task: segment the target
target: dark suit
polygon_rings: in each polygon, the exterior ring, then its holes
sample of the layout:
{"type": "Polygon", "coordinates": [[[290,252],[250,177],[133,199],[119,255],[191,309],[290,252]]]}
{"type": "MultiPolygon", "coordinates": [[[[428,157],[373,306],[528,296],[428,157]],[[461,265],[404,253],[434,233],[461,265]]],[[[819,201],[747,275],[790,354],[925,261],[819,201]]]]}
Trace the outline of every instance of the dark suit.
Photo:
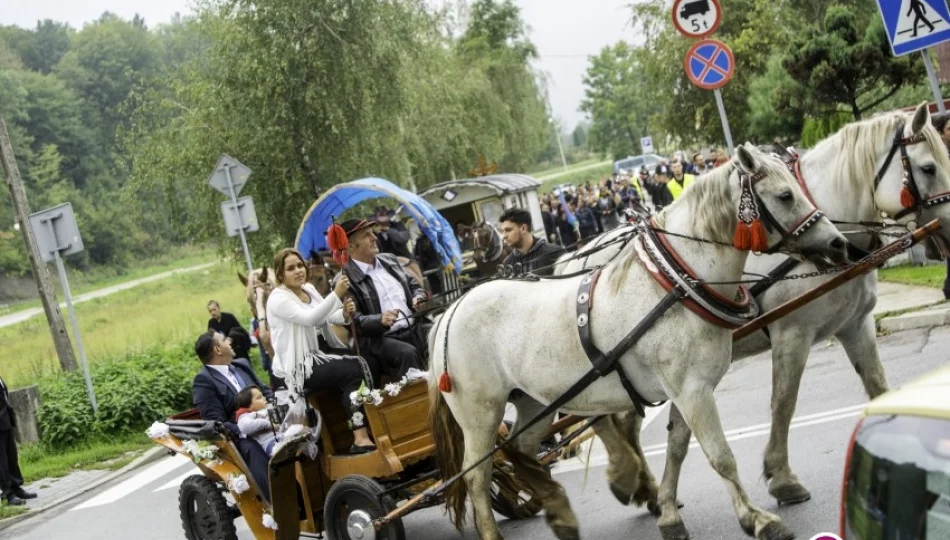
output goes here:
{"type": "MultiPolygon", "coordinates": [[[[382,325],[382,312],[379,297],[371,277],[363,273],[352,259],[342,268],[350,281],[349,296],[353,298],[356,308],[353,318],[356,326],[361,355],[374,358],[388,375],[397,378],[401,377],[410,367],[425,368],[427,356],[427,333],[432,324],[426,318],[416,317],[413,325],[393,333],[387,333],[389,329],[382,325]]],[[[415,299],[427,297],[426,292],[418,282],[402,268],[395,256],[389,254],[379,253],[376,258],[384,270],[394,277],[402,286],[407,305],[411,310],[415,299]]]]}
{"type": "Polygon", "coordinates": [[[18,457],[13,428],[17,425],[15,412],[9,402],[8,389],[5,382],[0,377],[0,491],[4,496],[8,496],[15,490],[23,485],[22,473],[20,471],[18,463],[18,457]]]}
{"type": "MultiPolygon", "coordinates": [[[[232,433],[239,434],[234,417],[237,408],[236,399],[238,393],[225,376],[212,368],[205,365],[193,380],[193,400],[201,415],[201,419],[224,423],[232,433]]],[[[263,495],[269,499],[269,480],[268,469],[269,459],[263,448],[254,439],[239,439],[237,445],[255,480],[263,491],[263,495]]],[[[232,361],[233,366],[245,385],[255,385],[261,388],[266,397],[270,398],[272,395],[270,390],[262,384],[254,373],[247,359],[240,358],[232,361]]]]}

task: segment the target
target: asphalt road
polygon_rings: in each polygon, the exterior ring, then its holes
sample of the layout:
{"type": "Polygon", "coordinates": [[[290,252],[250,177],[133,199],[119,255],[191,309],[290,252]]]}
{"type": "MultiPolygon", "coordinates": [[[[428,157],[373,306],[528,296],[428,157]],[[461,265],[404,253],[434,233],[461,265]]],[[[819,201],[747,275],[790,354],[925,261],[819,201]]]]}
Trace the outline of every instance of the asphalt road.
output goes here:
{"type": "MultiPolygon", "coordinates": [[[[841,474],[845,449],[859,409],[866,400],[859,381],[838,344],[828,343],[815,346],[803,383],[791,439],[792,466],[813,495],[811,501],[796,506],[779,508],[769,496],[761,472],[761,460],[766,440],[769,415],[770,357],[760,356],[735,363],[717,391],[718,406],[739,465],[741,478],[755,503],[781,517],[800,539],[807,540],[820,532],[837,530],[841,474]]],[[[184,538],[178,517],[177,487],[184,475],[197,471],[187,462],[169,458],[65,507],[21,523],[0,533],[7,540],[69,540],[154,539],[180,540],[184,538]]],[[[573,507],[579,517],[583,538],[601,540],[659,540],[660,536],[654,520],[645,510],[619,506],[606,487],[602,456],[595,445],[588,468],[576,459],[558,464],[555,477],[566,487],[573,507]]],[[[698,448],[692,448],[685,463],[678,497],[686,504],[681,513],[694,539],[744,539],[725,489],[698,448]]],[[[901,332],[878,340],[892,387],[945,363],[950,345],[950,328],[901,332]]],[[[412,514],[404,521],[409,540],[460,538],[438,508],[412,514]]],[[[662,474],[667,413],[663,409],[642,434],[651,468],[658,477],[662,474]]],[[[525,521],[500,521],[501,529],[508,539],[547,539],[554,538],[541,517],[525,521]]],[[[238,529],[242,540],[252,538],[242,521],[238,529]]],[[[476,538],[473,528],[469,525],[463,538],[476,538]]]]}

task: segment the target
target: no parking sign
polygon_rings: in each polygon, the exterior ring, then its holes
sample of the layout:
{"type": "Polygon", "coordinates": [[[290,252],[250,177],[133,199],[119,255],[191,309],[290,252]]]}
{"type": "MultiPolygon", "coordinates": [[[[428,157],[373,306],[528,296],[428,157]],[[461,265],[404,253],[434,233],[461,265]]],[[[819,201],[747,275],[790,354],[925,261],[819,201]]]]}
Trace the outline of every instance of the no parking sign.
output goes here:
{"type": "Polygon", "coordinates": [[[684,65],[687,76],[694,85],[704,90],[713,90],[723,87],[734,75],[735,62],[733,54],[730,48],[720,41],[713,39],[705,39],[694,44],[685,55],[684,65]]]}

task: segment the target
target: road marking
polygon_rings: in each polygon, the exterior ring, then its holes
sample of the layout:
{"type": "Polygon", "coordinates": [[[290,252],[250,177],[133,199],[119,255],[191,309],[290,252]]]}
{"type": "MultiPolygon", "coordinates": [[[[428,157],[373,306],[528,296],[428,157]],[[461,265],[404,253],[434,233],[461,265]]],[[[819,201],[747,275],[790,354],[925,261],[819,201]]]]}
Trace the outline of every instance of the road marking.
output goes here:
{"type": "Polygon", "coordinates": [[[200,470],[192,469],[182,475],[171,480],[170,481],[154,490],[153,492],[157,492],[173,488],[178,488],[185,479],[193,475],[201,475],[200,470]]]}
{"type": "MultiPolygon", "coordinates": [[[[860,415],[866,404],[862,404],[793,418],[789,430],[832,422],[855,417],[860,415]]],[[[592,456],[588,464],[577,458],[564,462],[559,463],[553,474],[558,474],[607,465],[608,457],[598,439],[594,439],[601,451],[592,456]]],[[[728,442],[766,435],[770,433],[771,423],[764,423],[731,430],[725,432],[728,442]]],[[[665,454],[667,447],[666,443],[644,447],[644,455],[648,457],[665,454]]],[[[648,425],[647,420],[651,421],[658,416],[659,412],[650,418],[649,409],[644,424],[644,428],[648,425]]],[[[693,437],[690,442],[689,449],[698,448],[699,445],[693,437]]]]}
{"type": "Polygon", "coordinates": [[[172,457],[161,461],[130,478],[118,484],[97,496],[69,510],[71,511],[85,509],[112,503],[157,480],[185,465],[192,464],[190,460],[179,453],[172,457]]]}

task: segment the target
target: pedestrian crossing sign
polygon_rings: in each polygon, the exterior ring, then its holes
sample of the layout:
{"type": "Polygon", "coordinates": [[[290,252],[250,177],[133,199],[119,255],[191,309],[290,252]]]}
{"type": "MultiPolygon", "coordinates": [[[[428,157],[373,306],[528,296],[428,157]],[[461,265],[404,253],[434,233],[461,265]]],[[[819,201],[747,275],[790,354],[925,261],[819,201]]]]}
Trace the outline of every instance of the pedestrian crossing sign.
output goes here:
{"type": "Polygon", "coordinates": [[[895,56],[899,56],[925,49],[936,44],[950,40],[950,11],[945,0],[877,0],[891,48],[895,56]]]}

